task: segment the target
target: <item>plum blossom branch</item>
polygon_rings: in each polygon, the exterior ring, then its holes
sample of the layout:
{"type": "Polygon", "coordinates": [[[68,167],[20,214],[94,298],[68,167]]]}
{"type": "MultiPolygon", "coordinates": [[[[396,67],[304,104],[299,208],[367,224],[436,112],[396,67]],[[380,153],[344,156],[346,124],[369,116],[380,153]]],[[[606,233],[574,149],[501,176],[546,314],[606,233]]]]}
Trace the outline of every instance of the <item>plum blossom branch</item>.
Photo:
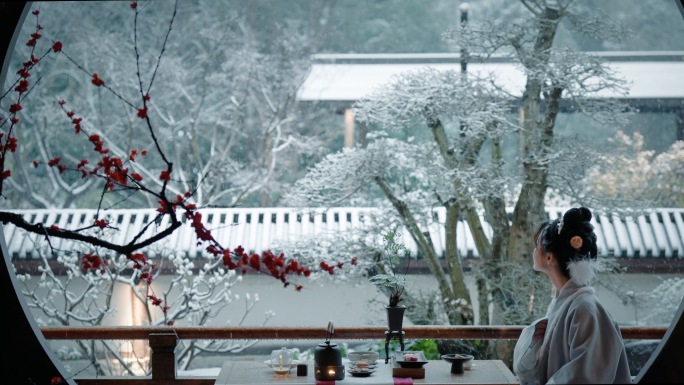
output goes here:
{"type": "MultiPolygon", "coordinates": [[[[223,264],[231,270],[238,270],[246,273],[249,268],[277,278],[286,286],[291,284],[288,278],[290,274],[308,276],[312,271],[292,259],[288,260],[282,254],[277,256],[269,251],[260,256],[255,254],[248,255],[240,246],[231,250],[220,245],[202,222],[202,216],[195,204],[188,201],[196,191],[188,191],[173,197],[168,194],[169,186],[177,181],[172,178],[173,163],[168,160],[155,132],[152,120],[147,110],[147,103],[150,99],[149,93],[163,57],[176,13],[177,1],[147,92],[143,88],[140,67],[137,24],[138,16],[137,3],[133,2],[130,7],[135,9],[135,49],[139,91],[142,96],[143,108],[137,108],[137,118],[142,119],[153,140],[155,149],[166,165],[156,179],[162,184],[158,192],[149,188],[140,174],[130,170],[129,166],[135,163],[138,156],[145,155],[146,151],[132,149],[127,159],[113,155],[103,136],[88,130],[88,124],[72,110],[67,109],[65,99],[58,103],[78,136],[83,137],[93,146],[92,150],[97,160],[83,159],[74,166],[67,165],[60,156],[48,158],[47,166],[55,169],[57,175],[67,172],[79,172],[82,178],[99,178],[104,181],[96,215],[92,223],[72,230],[62,229],[55,225],[28,222],[20,215],[8,212],[0,212],[0,221],[12,224],[29,232],[45,235],[49,239],[53,237],[78,241],[95,247],[113,251],[125,256],[138,272],[139,276],[150,282],[153,277],[146,271],[150,268],[148,258],[138,251],[167,237],[183,225],[176,211],[179,207],[184,210],[183,214],[195,231],[198,238],[198,244],[205,244],[207,251],[216,256],[220,256],[223,264]],[[139,193],[156,198],[159,205],[157,217],[145,225],[142,231],[133,236],[131,240],[118,244],[87,232],[91,229],[116,230],[108,221],[100,217],[105,194],[115,191],[115,188],[132,193],[139,193]],[[146,231],[158,220],[168,215],[169,221],[162,229],[151,235],[146,235],[146,231]]],[[[9,135],[3,139],[2,158],[3,181],[12,174],[3,168],[7,152],[16,150],[16,140],[11,135],[11,131],[18,122],[16,115],[23,108],[19,103],[29,90],[28,78],[33,67],[40,60],[31,54],[31,59],[18,74],[24,78],[16,83],[17,101],[10,108],[11,119],[9,135]]],[[[64,51],[61,41],[53,41],[51,51],[62,55],[80,71],[86,74],[94,87],[102,87],[129,107],[137,107],[111,86],[96,72],[89,71],[64,51]]],[[[90,268],[99,264],[99,257],[83,255],[83,263],[90,268]]],[[[35,33],[28,44],[33,48],[42,35],[35,33]]],[[[149,298],[156,305],[163,307],[163,300],[153,296],[149,298]]],[[[334,267],[329,266],[320,267],[332,274],[334,267]]],[[[297,290],[301,290],[301,285],[296,285],[297,290]]]]}

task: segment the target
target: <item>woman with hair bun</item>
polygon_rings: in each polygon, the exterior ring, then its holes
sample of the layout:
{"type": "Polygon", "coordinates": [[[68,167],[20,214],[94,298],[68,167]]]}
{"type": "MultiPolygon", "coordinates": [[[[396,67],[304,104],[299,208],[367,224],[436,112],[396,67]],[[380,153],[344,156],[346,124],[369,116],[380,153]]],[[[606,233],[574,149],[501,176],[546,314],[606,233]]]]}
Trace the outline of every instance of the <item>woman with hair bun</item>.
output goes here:
{"type": "Polygon", "coordinates": [[[591,223],[592,213],[586,207],[570,208],[560,219],[546,220],[535,230],[534,239],[533,269],[547,275],[556,290],[556,294],[549,306],[546,316],[524,329],[515,347],[513,368],[521,384],[620,383],[630,383],[631,379],[624,345],[618,325],[598,300],[589,284],[600,266],[597,259],[597,238],[591,223]]]}

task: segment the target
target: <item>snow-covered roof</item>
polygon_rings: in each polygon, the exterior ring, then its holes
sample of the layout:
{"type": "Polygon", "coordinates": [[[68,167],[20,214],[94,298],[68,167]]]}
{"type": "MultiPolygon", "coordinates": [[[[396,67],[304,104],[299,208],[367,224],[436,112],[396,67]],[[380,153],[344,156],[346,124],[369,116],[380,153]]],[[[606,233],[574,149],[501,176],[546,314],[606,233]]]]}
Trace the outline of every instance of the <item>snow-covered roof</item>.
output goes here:
{"type": "MultiPolygon", "coordinates": [[[[456,54],[321,54],[315,55],[309,74],[298,91],[297,98],[301,101],[337,101],[352,102],[367,96],[379,86],[390,81],[397,74],[429,67],[439,70],[451,70],[460,71],[460,55],[456,54]]],[[[652,51],[650,52],[596,52],[591,54],[603,57],[618,76],[626,80],[631,85],[627,99],[661,99],[684,98],[684,51],[652,51]]],[[[484,75],[492,74],[496,80],[508,93],[520,97],[526,80],[520,66],[504,58],[494,57],[483,63],[471,62],[467,65],[468,73],[484,75]]],[[[606,89],[598,93],[595,97],[626,97],[606,89]]]]}
{"type": "MultiPolygon", "coordinates": [[[[234,246],[242,245],[247,251],[259,253],[271,248],[275,240],[294,240],[300,236],[313,235],[321,237],[363,225],[364,221],[371,217],[375,208],[341,207],[327,209],[261,208],[220,208],[200,210],[205,225],[222,244],[234,246]]],[[[598,238],[599,254],[604,257],[617,257],[631,259],[655,258],[684,260],[684,209],[674,209],[658,208],[649,213],[622,218],[597,215],[592,219],[598,238]]],[[[30,222],[41,222],[46,226],[54,224],[61,228],[79,228],[94,223],[95,210],[75,209],[55,210],[14,210],[30,222]]],[[[38,255],[34,251],[36,245],[44,244],[44,236],[28,233],[7,223],[3,228],[9,254],[13,260],[24,260],[37,259],[38,255]]],[[[111,241],[118,243],[138,233],[147,220],[157,214],[155,209],[143,210],[108,210],[110,223],[122,230],[111,241]]],[[[195,233],[191,226],[187,225],[182,227],[163,242],[165,248],[185,253],[192,257],[206,253],[197,245],[195,233]]],[[[458,234],[457,245],[463,257],[479,257],[471,234],[465,222],[458,222],[457,227],[458,234]]],[[[445,208],[437,208],[434,213],[437,221],[429,230],[438,255],[444,255],[444,235],[439,223],[445,220],[445,208]]],[[[53,239],[52,244],[56,250],[69,250],[72,241],[53,239]]],[[[561,217],[566,208],[546,208],[550,218],[561,217]]],[[[410,237],[403,237],[406,247],[415,252],[415,245],[410,237]]],[[[491,235],[491,228],[485,228],[491,235]]]]}

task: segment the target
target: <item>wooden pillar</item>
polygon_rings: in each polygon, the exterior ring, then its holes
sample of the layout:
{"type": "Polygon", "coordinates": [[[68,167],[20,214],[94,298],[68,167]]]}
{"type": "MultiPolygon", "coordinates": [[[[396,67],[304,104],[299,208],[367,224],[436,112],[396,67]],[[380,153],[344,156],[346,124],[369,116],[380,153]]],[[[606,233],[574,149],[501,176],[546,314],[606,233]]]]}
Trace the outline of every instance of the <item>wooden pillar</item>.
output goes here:
{"type": "Polygon", "coordinates": [[[354,147],[354,116],[352,108],[346,108],[344,114],[345,129],[344,134],[344,147],[350,148],[354,147]]]}
{"type": "Polygon", "coordinates": [[[177,335],[172,332],[167,333],[151,333],[149,336],[149,344],[152,351],[151,361],[152,367],[152,380],[174,380],[176,377],[175,354],[175,350],[177,342],[177,335]]]}
{"type": "MultiPolygon", "coordinates": [[[[145,305],[136,295],[135,288],[131,288],[130,300],[131,306],[131,320],[130,324],[134,326],[140,326],[148,324],[146,317],[147,312],[146,311],[145,305]]],[[[130,344],[130,351],[126,352],[122,352],[122,354],[128,354],[128,358],[133,359],[137,357],[147,357],[149,354],[149,347],[144,340],[132,340],[130,344]]],[[[138,283],[137,287],[139,290],[142,283],[138,283]]],[[[147,283],[143,284],[147,286],[147,283]]]]}

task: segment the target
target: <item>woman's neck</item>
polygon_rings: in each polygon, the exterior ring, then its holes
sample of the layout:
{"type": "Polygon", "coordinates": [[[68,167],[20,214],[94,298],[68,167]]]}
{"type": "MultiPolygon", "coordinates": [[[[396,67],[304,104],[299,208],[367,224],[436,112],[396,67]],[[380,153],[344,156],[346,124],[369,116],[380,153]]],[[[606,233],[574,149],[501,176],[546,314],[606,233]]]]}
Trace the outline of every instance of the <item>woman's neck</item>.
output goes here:
{"type": "Polygon", "coordinates": [[[570,279],[564,275],[559,271],[552,271],[549,275],[549,277],[557,292],[561,290],[570,279]]]}

